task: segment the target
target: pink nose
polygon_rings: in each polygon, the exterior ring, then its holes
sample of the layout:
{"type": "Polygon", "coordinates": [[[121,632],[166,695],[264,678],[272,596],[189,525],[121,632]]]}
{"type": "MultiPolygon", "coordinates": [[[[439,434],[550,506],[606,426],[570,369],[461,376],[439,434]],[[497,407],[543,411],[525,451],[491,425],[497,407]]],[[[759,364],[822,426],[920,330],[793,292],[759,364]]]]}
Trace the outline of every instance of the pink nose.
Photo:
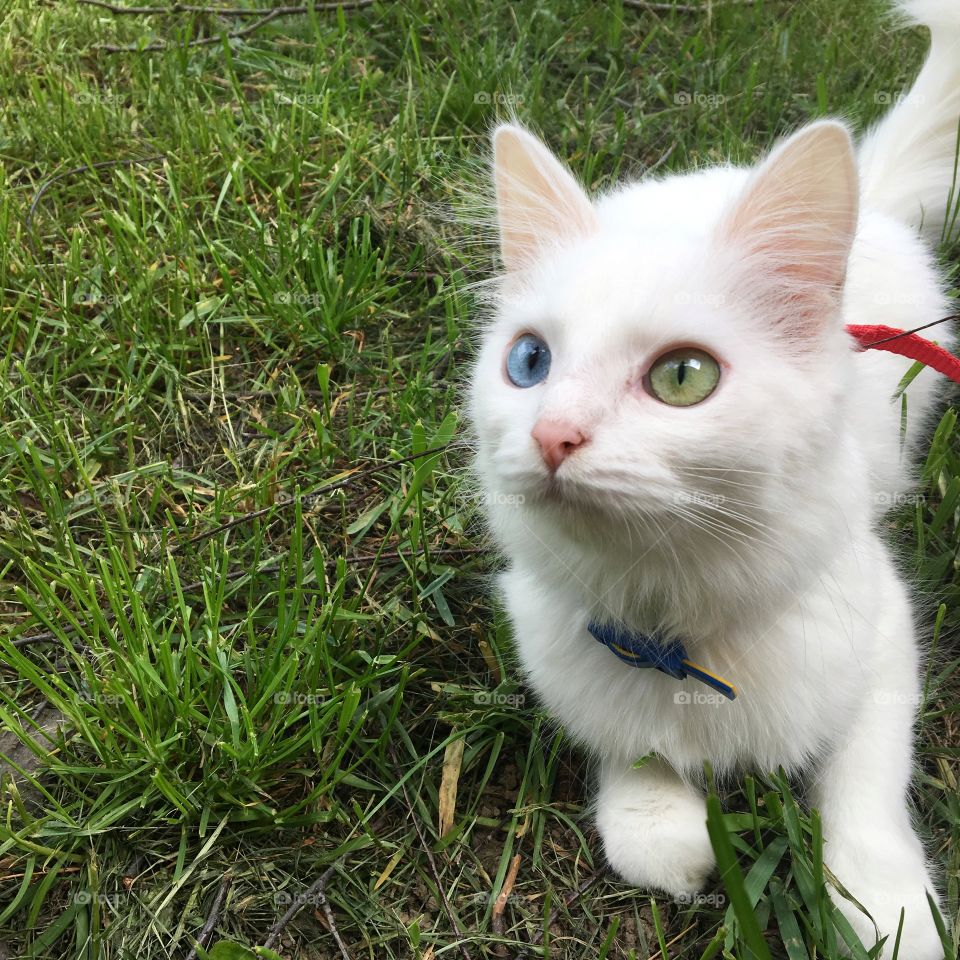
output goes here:
{"type": "Polygon", "coordinates": [[[541,419],[535,425],[532,431],[532,436],[540,446],[542,457],[551,472],[555,472],[567,457],[574,452],[588,440],[585,434],[574,424],[565,421],[541,419]]]}

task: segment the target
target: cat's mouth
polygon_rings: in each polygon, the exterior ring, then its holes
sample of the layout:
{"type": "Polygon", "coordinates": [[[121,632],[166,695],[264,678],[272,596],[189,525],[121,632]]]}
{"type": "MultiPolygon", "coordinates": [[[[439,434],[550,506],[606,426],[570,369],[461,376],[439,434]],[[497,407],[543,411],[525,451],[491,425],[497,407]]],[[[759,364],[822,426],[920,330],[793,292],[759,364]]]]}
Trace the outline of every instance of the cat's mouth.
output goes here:
{"type": "Polygon", "coordinates": [[[537,487],[535,498],[547,505],[596,513],[608,513],[622,507],[622,498],[616,495],[601,482],[589,481],[559,471],[543,480],[537,487]]]}
{"type": "Polygon", "coordinates": [[[587,476],[562,469],[547,476],[540,477],[530,487],[530,493],[523,499],[535,505],[622,521],[629,517],[635,520],[655,518],[666,519],[692,518],[702,523],[717,522],[718,515],[724,512],[725,497],[701,488],[689,487],[673,477],[624,475],[618,470],[609,474],[592,472],[587,476]]]}
{"type": "Polygon", "coordinates": [[[553,504],[559,504],[568,503],[576,499],[572,484],[566,483],[554,474],[549,477],[543,485],[540,494],[545,502],[553,504]]]}
{"type": "Polygon", "coordinates": [[[526,489],[520,502],[534,506],[567,507],[581,507],[591,502],[596,503],[598,498],[595,491],[591,493],[590,489],[582,483],[559,474],[563,471],[545,476],[539,476],[525,485],[526,489]]]}

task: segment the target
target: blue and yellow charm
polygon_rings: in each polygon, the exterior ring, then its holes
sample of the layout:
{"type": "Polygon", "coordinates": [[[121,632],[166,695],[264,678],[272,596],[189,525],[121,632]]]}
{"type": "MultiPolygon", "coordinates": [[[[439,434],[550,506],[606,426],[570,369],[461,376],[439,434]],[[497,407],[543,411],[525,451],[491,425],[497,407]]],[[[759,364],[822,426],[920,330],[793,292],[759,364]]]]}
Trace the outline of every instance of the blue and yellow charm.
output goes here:
{"type": "Polygon", "coordinates": [[[658,636],[631,632],[613,625],[590,622],[587,627],[591,635],[622,661],[638,668],[652,668],[680,680],[689,676],[699,680],[731,700],[737,697],[736,686],[689,660],[683,643],[678,640],[667,641],[658,636]]]}

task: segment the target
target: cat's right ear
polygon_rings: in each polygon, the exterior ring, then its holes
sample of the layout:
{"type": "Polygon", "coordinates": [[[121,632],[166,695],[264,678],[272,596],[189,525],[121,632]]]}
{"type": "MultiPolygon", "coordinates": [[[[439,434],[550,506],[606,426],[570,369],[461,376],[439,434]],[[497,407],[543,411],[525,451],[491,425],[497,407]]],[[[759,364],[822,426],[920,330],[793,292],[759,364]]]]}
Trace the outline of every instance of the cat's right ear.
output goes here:
{"type": "Polygon", "coordinates": [[[542,143],[521,127],[511,124],[498,126],[493,136],[494,158],[494,182],[503,262],[508,272],[523,271],[537,260],[545,248],[591,232],[596,228],[596,217],[589,199],[571,174],[542,143]]]}

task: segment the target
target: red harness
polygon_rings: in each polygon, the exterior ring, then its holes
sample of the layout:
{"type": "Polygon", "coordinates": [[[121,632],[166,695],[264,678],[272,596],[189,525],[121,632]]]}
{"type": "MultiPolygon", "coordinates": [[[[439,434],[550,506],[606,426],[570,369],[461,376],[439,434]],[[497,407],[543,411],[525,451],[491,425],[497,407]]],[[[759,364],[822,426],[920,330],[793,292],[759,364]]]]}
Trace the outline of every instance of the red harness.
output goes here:
{"type": "Polygon", "coordinates": [[[847,325],[846,330],[856,340],[859,350],[875,349],[887,351],[922,363],[943,374],[956,382],[960,383],[960,359],[938,345],[920,336],[914,331],[904,331],[884,325],[847,325]]]}

